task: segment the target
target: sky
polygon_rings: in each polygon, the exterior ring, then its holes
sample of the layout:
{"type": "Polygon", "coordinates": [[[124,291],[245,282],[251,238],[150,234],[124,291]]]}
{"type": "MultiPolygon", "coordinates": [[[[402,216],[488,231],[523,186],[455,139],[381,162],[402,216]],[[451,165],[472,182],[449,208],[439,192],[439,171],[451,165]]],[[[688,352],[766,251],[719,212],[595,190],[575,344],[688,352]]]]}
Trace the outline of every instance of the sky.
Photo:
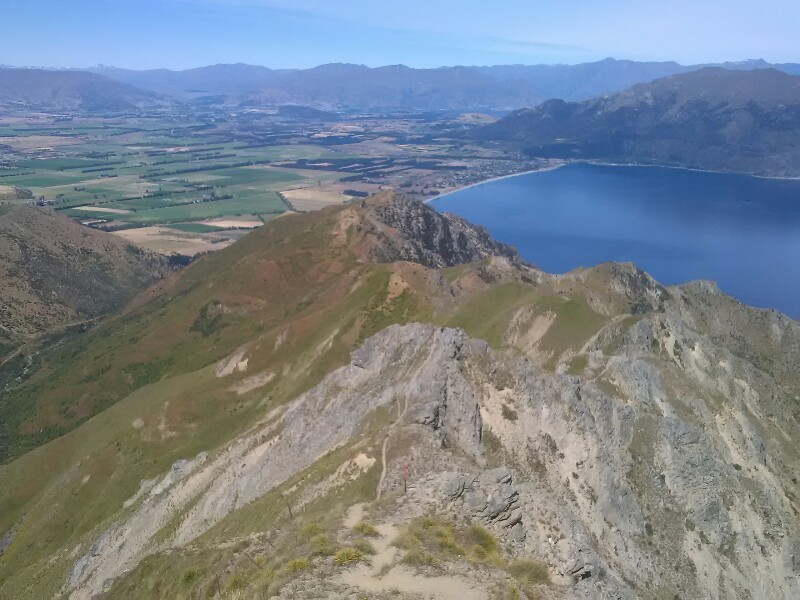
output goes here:
{"type": "Polygon", "coordinates": [[[17,66],[84,67],[102,64],[135,69],[158,68],[183,69],[218,63],[250,63],[276,68],[304,68],[332,62],[346,62],[376,66],[401,63],[414,67],[505,64],[578,63],[610,57],[637,60],[674,60],[687,64],[763,58],[771,62],[800,62],[800,3],[796,0],[591,0],[290,0],[3,0],[0,9],[0,64],[17,66]]]}

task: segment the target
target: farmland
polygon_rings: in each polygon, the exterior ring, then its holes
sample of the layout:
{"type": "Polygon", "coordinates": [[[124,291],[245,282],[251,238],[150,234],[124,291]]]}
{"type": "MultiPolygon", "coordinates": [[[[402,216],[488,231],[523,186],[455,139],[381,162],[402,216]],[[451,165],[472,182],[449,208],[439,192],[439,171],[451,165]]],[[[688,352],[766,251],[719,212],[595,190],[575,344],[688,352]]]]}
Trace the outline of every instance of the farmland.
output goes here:
{"type": "Polygon", "coordinates": [[[23,116],[0,116],[0,188],[3,192],[0,202],[36,201],[88,226],[114,232],[136,245],[159,252],[192,255],[225,247],[254,227],[287,212],[304,212],[366,196],[381,189],[394,188],[421,199],[480,180],[539,167],[543,165],[448,139],[448,131],[464,128],[458,119],[412,115],[342,115],[339,123],[287,119],[274,111],[256,110],[239,112],[218,110],[97,116],[30,114],[23,116]]]}
{"type": "MultiPolygon", "coordinates": [[[[151,228],[148,235],[129,234],[124,236],[148,248],[167,253],[175,251],[177,235],[182,241],[194,237],[199,249],[241,236],[235,229],[204,223],[213,219],[236,222],[245,216],[249,222],[264,222],[289,210],[279,193],[291,189],[315,188],[343,177],[341,173],[276,167],[278,162],[346,157],[341,151],[307,144],[275,144],[239,141],[231,128],[185,118],[170,122],[162,116],[156,118],[72,120],[65,123],[39,116],[28,120],[0,124],[0,187],[30,190],[37,201],[90,226],[118,233],[137,228],[151,228]]],[[[333,200],[344,201],[350,197],[341,193],[333,200]]]]}

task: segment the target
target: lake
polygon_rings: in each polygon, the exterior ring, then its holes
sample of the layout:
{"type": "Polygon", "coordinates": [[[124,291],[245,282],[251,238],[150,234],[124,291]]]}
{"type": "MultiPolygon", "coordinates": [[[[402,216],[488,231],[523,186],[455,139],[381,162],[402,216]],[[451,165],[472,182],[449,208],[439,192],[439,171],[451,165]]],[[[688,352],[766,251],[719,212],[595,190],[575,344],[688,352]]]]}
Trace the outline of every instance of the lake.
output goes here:
{"type": "Polygon", "coordinates": [[[448,194],[431,202],[437,210],[451,212],[483,226],[499,241],[516,246],[524,259],[549,272],[562,273],[580,266],[592,266],[605,261],[631,261],[664,284],[674,284],[696,279],[714,279],[723,291],[753,306],[775,308],[795,318],[800,317],[800,181],[757,178],[745,175],[712,173],[666,168],[571,164],[561,168],[492,181],[448,194]]]}

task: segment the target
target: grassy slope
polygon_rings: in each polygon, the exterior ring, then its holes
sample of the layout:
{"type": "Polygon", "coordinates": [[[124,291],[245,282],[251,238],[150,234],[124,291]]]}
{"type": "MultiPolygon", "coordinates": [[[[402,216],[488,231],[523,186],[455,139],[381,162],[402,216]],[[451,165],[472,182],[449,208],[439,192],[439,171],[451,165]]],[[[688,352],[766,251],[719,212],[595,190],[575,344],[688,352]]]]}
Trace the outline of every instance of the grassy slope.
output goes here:
{"type": "MultiPolygon", "coordinates": [[[[570,319],[582,315],[574,324],[558,324],[549,343],[554,350],[578,346],[604,322],[580,298],[566,301],[546,290],[517,283],[493,284],[483,282],[479,290],[455,300],[448,290],[431,284],[427,269],[411,264],[377,265],[358,260],[365,239],[357,226],[341,227],[340,218],[347,209],[337,208],[311,214],[284,218],[253,233],[227,249],[204,258],[139,297],[125,312],[44,355],[40,371],[11,394],[16,410],[10,456],[16,456],[56,435],[66,433],[0,468],[0,533],[16,526],[17,540],[0,559],[0,593],[20,598],[49,597],[59,589],[74,558],[62,552],[88,540],[120,510],[124,500],[134,495],[141,480],[161,475],[173,461],[216,448],[246,429],[268,410],[313,386],[327,373],[343,363],[364,338],[394,322],[431,321],[465,328],[470,334],[500,346],[505,328],[517,308],[527,303],[570,319]],[[229,388],[239,375],[221,379],[214,376],[214,363],[236,351],[245,342],[248,349],[248,375],[267,370],[277,375],[268,385],[240,397],[229,388]],[[390,291],[393,272],[410,286],[399,295],[390,291]]],[[[226,521],[234,528],[213,535],[241,534],[254,526],[235,513],[226,521]]],[[[470,267],[446,274],[457,288],[461,277],[475,277],[470,267]]]]}
{"type": "MultiPolygon", "coordinates": [[[[72,322],[81,321],[118,309],[136,293],[172,270],[168,259],[139,250],[115,236],[83,227],[58,214],[31,206],[0,205],[0,346],[14,347],[45,332],[72,322]]],[[[0,360],[7,353],[0,347],[0,360]]],[[[0,373],[0,388],[4,376],[0,373]]]]}

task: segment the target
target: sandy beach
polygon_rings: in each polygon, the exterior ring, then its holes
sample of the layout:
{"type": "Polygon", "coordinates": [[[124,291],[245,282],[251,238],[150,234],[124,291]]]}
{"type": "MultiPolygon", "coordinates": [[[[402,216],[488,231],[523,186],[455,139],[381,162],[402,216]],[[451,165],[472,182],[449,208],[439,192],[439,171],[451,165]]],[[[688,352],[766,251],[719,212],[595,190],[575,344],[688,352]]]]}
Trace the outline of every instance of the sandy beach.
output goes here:
{"type": "Polygon", "coordinates": [[[535,169],[501,176],[488,179],[461,187],[450,190],[423,201],[423,203],[427,204],[440,199],[448,195],[471,188],[498,181],[533,173],[539,173],[556,170],[564,166],[569,163],[565,162],[560,164],[552,165],[538,169],[535,169]]]}

